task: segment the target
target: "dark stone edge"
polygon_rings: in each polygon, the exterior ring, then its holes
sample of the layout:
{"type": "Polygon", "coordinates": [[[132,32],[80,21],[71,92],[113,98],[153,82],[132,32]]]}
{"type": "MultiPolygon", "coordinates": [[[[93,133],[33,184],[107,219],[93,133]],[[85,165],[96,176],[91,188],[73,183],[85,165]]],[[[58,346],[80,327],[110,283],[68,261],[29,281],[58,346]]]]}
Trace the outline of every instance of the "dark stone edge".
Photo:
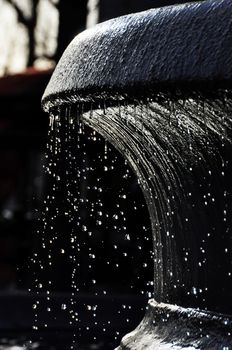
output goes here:
{"type": "Polygon", "coordinates": [[[49,95],[42,100],[42,108],[47,112],[51,112],[60,108],[61,107],[73,105],[81,102],[85,107],[83,111],[86,111],[97,108],[104,102],[112,106],[125,102],[126,103],[143,103],[153,98],[157,99],[163,94],[170,95],[170,99],[175,100],[175,99],[193,97],[197,94],[205,97],[211,99],[218,97],[218,93],[221,91],[227,91],[228,95],[232,94],[232,81],[219,81],[192,81],[179,83],[177,84],[172,82],[160,84],[153,84],[150,86],[138,86],[125,90],[126,89],[96,88],[81,91],[73,90],[65,91],[61,93],[49,95]]]}
{"type": "Polygon", "coordinates": [[[191,349],[222,349],[226,348],[231,349],[232,343],[232,337],[231,332],[232,324],[232,320],[231,316],[207,311],[189,308],[184,308],[179,306],[162,303],[158,303],[153,299],[149,301],[147,311],[145,317],[136,329],[123,338],[120,345],[116,350],[125,350],[142,349],[153,345],[154,349],[160,345],[167,346],[165,349],[169,349],[172,344],[180,348],[191,347],[191,349]]]}

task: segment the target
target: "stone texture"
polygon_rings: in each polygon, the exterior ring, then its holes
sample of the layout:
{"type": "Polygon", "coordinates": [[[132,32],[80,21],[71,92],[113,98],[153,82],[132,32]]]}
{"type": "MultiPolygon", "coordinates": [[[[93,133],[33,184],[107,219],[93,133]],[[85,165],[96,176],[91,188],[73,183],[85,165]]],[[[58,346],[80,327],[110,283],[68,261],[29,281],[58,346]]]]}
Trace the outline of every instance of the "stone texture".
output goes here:
{"type": "Polygon", "coordinates": [[[132,332],[123,338],[120,346],[116,350],[166,350],[171,349],[175,350],[184,349],[188,350],[201,349],[207,349],[211,350],[222,349],[227,350],[231,349],[232,343],[232,339],[228,335],[231,329],[232,320],[224,315],[188,308],[184,308],[172,305],[161,303],[157,303],[153,300],[149,300],[148,309],[144,318],[138,327],[132,332]]]}
{"type": "Polygon", "coordinates": [[[90,100],[100,96],[112,96],[117,93],[147,89],[165,83],[174,83],[210,81],[230,81],[232,76],[232,2],[228,0],[210,0],[200,3],[194,3],[155,9],[114,19],[100,24],[93,28],[83,32],[74,39],[64,53],[43,96],[43,105],[48,101],[58,104],[62,103],[64,96],[70,98],[75,95],[79,98],[90,100]]]}

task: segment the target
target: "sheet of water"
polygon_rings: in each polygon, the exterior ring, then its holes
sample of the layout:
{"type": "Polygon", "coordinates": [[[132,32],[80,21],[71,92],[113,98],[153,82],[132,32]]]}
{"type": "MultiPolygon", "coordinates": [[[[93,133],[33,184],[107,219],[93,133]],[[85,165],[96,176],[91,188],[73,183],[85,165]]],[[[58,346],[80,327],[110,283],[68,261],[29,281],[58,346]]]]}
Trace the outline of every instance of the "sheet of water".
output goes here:
{"type": "MultiPolygon", "coordinates": [[[[38,232],[46,256],[35,254],[32,260],[42,272],[38,276],[38,268],[35,274],[35,289],[38,294],[43,290],[47,295],[47,312],[51,314],[51,322],[53,322],[49,301],[53,283],[52,278],[42,277],[45,270],[51,273],[54,263],[72,286],[73,294],[69,305],[61,305],[62,312],[68,312],[70,325],[76,327],[72,348],[76,346],[76,334],[81,331],[77,305],[75,297],[82,287],[79,276],[85,274],[91,276],[87,287],[97,293],[108,294],[107,287],[97,291],[94,269],[99,253],[89,243],[93,234],[100,234],[105,226],[115,239],[114,249],[117,255],[106,256],[105,266],[114,264],[116,274],[121,263],[125,268],[133,259],[133,254],[137,254],[144,249],[144,241],[149,241],[150,228],[148,224],[140,226],[142,245],[137,242],[133,246],[133,232],[128,231],[127,222],[128,194],[125,190],[124,182],[130,175],[130,170],[126,170],[119,182],[118,197],[113,203],[108,194],[108,200],[103,196],[105,183],[104,175],[98,176],[94,169],[100,165],[107,176],[112,172],[118,172],[117,159],[111,156],[111,144],[121,153],[135,173],[144,196],[149,214],[153,238],[149,261],[141,261],[145,272],[147,265],[154,264],[154,280],[147,283],[153,286],[155,300],[219,311],[230,312],[227,306],[231,296],[226,292],[232,289],[231,230],[231,198],[232,192],[230,176],[232,170],[231,163],[231,116],[232,106],[230,92],[218,90],[215,95],[203,96],[198,92],[170,94],[159,94],[145,100],[132,102],[126,101],[110,104],[105,101],[88,109],[84,103],[78,103],[55,110],[50,117],[50,124],[46,171],[50,181],[41,220],[42,228],[38,232]],[[93,166],[88,161],[86,140],[90,140],[93,146],[101,134],[109,143],[105,143],[93,166]],[[133,249],[119,252],[117,239],[128,243],[133,249]],[[84,250],[89,261],[83,270],[83,262],[78,261],[78,253],[84,250]],[[66,246],[59,246],[59,234],[67,236],[66,246]],[[68,279],[62,265],[70,265],[71,275],[68,279]],[[88,179],[91,172],[95,178],[95,184],[90,186],[88,179]],[[94,192],[97,194],[93,200],[85,194],[94,192]],[[95,224],[95,233],[91,227],[95,224]]],[[[98,305],[90,306],[86,308],[98,322],[98,305]]],[[[39,329],[40,322],[36,310],[34,329],[39,329]]],[[[145,285],[141,292],[154,296],[145,285]]],[[[136,213],[138,206],[132,203],[129,209],[136,213]]],[[[37,302],[33,309],[40,309],[37,302]]],[[[107,320],[104,330],[111,321],[107,320]]],[[[136,218],[139,227],[140,218],[136,218]]],[[[132,289],[134,283],[130,280],[132,289]]]]}

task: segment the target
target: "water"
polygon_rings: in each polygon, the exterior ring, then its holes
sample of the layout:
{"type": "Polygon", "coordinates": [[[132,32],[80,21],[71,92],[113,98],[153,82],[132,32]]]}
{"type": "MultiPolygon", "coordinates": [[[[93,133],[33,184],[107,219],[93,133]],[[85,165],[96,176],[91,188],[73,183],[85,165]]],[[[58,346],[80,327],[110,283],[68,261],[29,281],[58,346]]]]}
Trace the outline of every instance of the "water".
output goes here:
{"type": "Polygon", "coordinates": [[[45,330],[52,331],[59,326],[68,327],[73,330],[73,339],[70,348],[76,348],[90,334],[91,341],[97,344],[110,336],[113,342],[112,349],[117,345],[124,334],[135,327],[144,315],[147,297],[151,297],[153,289],[153,265],[152,238],[148,213],[138,182],[124,158],[94,130],[86,126],[80,116],[83,106],[77,105],[50,116],[50,120],[45,169],[47,180],[46,196],[37,234],[37,247],[31,260],[34,277],[31,292],[37,296],[32,306],[35,316],[33,330],[39,334],[45,330]],[[57,289],[63,293],[70,293],[71,288],[71,300],[55,301],[57,289]],[[59,277],[63,273],[63,280],[59,277]]]}
{"type": "MultiPolygon", "coordinates": [[[[48,189],[41,220],[43,228],[38,231],[41,242],[41,251],[31,260],[36,264],[34,292],[39,296],[42,290],[47,296],[48,323],[44,324],[36,311],[34,329],[40,329],[54,323],[53,312],[49,305],[51,292],[56,284],[53,274],[54,266],[64,273],[64,285],[72,286],[72,297],[69,303],[60,305],[60,312],[66,313],[69,324],[76,330],[71,348],[75,348],[78,343],[77,339],[83,330],[78,311],[78,293],[89,291],[96,296],[110,294],[106,281],[120,280],[123,269],[128,269],[127,277],[114,288],[124,290],[124,285],[156,300],[217,311],[231,313],[229,292],[232,288],[231,243],[231,197],[232,191],[230,178],[231,168],[231,117],[232,107],[230,91],[219,90],[209,94],[197,91],[154,94],[142,101],[103,101],[98,104],[76,103],[55,108],[50,117],[50,124],[46,171],[49,180],[48,189]],[[146,209],[143,201],[134,201],[128,183],[132,176],[131,168],[142,191],[147,205],[146,209]],[[136,281],[152,264],[154,268],[154,280],[148,275],[147,285],[136,285],[136,281]],[[136,235],[128,225],[128,218],[132,212],[136,221],[136,235]],[[112,145],[121,153],[126,161],[121,172],[121,159],[113,150],[112,145]],[[139,267],[133,268],[134,255],[140,253],[139,267]],[[110,177],[119,171],[119,177],[109,187],[110,177]],[[109,238],[112,245],[108,255],[104,247],[109,238]],[[101,275],[95,267],[103,263],[104,271],[101,275]],[[94,144],[102,144],[94,157],[92,152],[97,150],[94,144]],[[143,260],[143,250],[149,252],[147,260],[143,260]],[[79,258],[83,250],[86,258],[83,262],[79,258]],[[116,189],[112,202],[111,191],[115,185],[116,189]],[[66,241],[59,239],[59,235],[66,236],[66,241]],[[150,224],[146,217],[146,210],[150,216],[150,224]],[[136,218],[137,212],[145,214],[136,218]],[[151,244],[151,234],[153,238],[153,250],[151,244]],[[72,273],[66,276],[68,269],[72,273]]],[[[97,324],[101,311],[97,305],[85,307],[97,324]]],[[[105,333],[112,321],[108,319],[100,327],[105,333]]],[[[117,330],[114,337],[119,343],[121,335],[117,330]]],[[[125,324],[130,321],[125,314],[125,324]]]]}
{"type": "Polygon", "coordinates": [[[113,144],[127,159],[137,176],[145,197],[149,212],[152,226],[154,247],[154,293],[156,301],[179,302],[187,306],[191,305],[221,311],[224,302],[224,311],[228,312],[229,299],[228,290],[231,290],[231,237],[231,218],[228,214],[231,209],[231,185],[230,180],[231,164],[230,160],[231,144],[231,101],[229,92],[224,90],[211,95],[202,96],[199,92],[168,94],[159,94],[143,103],[137,103],[101,108],[83,115],[83,119],[113,144]]]}

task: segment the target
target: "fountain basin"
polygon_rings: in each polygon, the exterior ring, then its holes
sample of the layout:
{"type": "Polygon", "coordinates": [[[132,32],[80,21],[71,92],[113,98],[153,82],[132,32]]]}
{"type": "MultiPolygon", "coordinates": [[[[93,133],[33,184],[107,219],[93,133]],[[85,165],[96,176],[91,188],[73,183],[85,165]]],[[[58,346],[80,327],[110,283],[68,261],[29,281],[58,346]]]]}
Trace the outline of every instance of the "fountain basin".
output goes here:
{"type": "Polygon", "coordinates": [[[167,84],[170,88],[171,84],[184,84],[196,82],[214,83],[219,81],[230,82],[232,75],[232,67],[231,60],[232,54],[231,37],[232,27],[231,20],[232,4],[230,0],[210,0],[200,3],[194,3],[157,9],[120,17],[100,24],[78,35],[71,43],[65,51],[45,91],[42,101],[45,109],[49,110],[50,106],[59,105],[66,101],[71,103],[75,100],[95,101],[104,98],[118,99],[119,96],[127,96],[132,93],[141,96],[142,92],[158,87],[163,84],[167,84]]]}
{"type": "Polygon", "coordinates": [[[135,331],[124,338],[119,349],[129,350],[150,349],[228,349],[232,346],[231,335],[228,327],[231,323],[230,317],[213,312],[199,311],[195,308],[187,308],[189,300],[182,301],[183,292],[188,298],[192,292],[195,303],[201,299],[203,306],[208,296],[212,305],[217,299],[213,284],[218,294],[227,293],[226,282],[231,287],[227,256],[220,260],[220,255],[231,249],[228,236],[232,222],[226,223],[231,201],[227,194],[231,193],[229,180],[224,181],[225,166],[230,173],[231,167],[228,150],[231,145],[231,130],[232,26],[231,22],[232,4],[229,0],[210,0],[200,3],[194,3],[152,10],[122,17],[103,23],[78,35],[64,53],[47,87],[42,100],[43,108],[50,113],[66,114],[66,107],[73,107],[77,111],[76,115],[111,142],[129,161],[139,178],[150,213],[154,234],[155,297],[160,302],[150,301],[145,318],[135,331]],[[190,284],[186,282],[184,276],[189,276],[193,279],[190,284]],[[225,218],[214,218],[219,210],[225,218]],[[219,192],[216,209],[214,192],[219,192]],[[215,277],[211,270],[212,266],[216,269],[215,277]],[[171,305],[179,302],[183,307],[171,305]],[[200,216],[200,225],[195,227],[200,216]]]}

